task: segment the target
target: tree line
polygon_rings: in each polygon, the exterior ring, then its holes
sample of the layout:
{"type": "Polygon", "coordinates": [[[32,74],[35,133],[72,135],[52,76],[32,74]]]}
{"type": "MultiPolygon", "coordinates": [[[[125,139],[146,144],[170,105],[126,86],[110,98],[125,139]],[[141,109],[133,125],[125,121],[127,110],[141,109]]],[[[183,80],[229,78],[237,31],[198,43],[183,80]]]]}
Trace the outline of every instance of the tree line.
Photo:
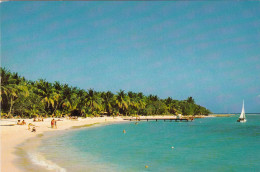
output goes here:
{"type": "Polygon", "coordinates": [[[120,115],[175,115],[179,114],[186,115],[206,115],[212,113],[206,108],[196,104],[193,98],[189,97],[185,100],[175,100],[170,97],[163,99],[160,98],[156,95],[151,94],[147,96],[140,92],[136,93],[131,91],[127,92],[123,90],[113,93],[111,91],[103,92],[96,91],[93,89],[84,90],[77,87],[73,87],[66,84],[62,84],[59,82],[50,83],[45,80],[41,79],[34,81],[27,80],[23,77],[19,76],[18,73],[13,73],[1,67],[1,117],[9,118],[15,116],[26,117],[30,118],[40,116],[47,117],[51,116],[56,117],[60,117],[64,115],[80,116],[84,117],[93,116],[100,116],[101,114],[105,114],[113,116],[120,115]]]}

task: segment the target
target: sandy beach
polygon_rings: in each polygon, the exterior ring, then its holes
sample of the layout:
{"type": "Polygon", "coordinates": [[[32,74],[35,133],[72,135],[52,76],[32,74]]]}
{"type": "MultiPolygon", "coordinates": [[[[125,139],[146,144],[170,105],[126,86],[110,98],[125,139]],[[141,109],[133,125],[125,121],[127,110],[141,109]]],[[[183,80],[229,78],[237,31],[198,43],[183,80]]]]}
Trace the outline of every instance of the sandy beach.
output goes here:
{"type": "Polygon", "coordinates": [[[94,118],[79,118],[78,120],[60,119],[63,121],[57,121],[57,129],[52,129],[50,125],[52,118],[44,119],[44,122],[33,122],[32,123],[33,119],[25,119],[26,125],[15,125],[18,119],[3,119],[0,121],[1,127],[0,126],[1,132],[1,172],[18,172],[22,170],[15,166],[14,162],[17,158],[17,155],[15,153],[16,147],[24,142],[29,139],[35,136],[44,132],[51,131],[63,130],[68,129],[74,126],[80,126],[90,124],[98,123],[117,122],[121,122],[124,120],[119,117],[114,118],[112,117],[98,117],[94,118]],[[36,126],[36,132],[32,132],[28,130],[28,125],[30,122],[36,126]]]}

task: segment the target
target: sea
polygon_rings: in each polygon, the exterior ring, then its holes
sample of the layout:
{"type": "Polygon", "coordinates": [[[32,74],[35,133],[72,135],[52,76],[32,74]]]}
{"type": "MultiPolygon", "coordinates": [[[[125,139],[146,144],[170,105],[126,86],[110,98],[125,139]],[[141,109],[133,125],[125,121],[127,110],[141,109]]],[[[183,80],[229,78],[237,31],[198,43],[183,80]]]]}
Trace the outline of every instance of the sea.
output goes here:
{"type": "Polygon", "coordinates": [[[167,172],[172,171],[177,172],[202,171],[239,171],[243,172],[248,171],[260,171],[260,114],[247,114],[247,123],[242,123],[236,122],[239,114],[228,117],[212,117],[197,119],[192,122],[148,121],[118,123],[103,125],[98,124],[90,127],[68,130],[53,134],[53,132],[42,134],[23,145],[18,149],[18,153],[22,158],[16,162],[25,171],[40,171],[83,172],[87,171],[94,172],[129,172],[142,171],[167,172]]]}

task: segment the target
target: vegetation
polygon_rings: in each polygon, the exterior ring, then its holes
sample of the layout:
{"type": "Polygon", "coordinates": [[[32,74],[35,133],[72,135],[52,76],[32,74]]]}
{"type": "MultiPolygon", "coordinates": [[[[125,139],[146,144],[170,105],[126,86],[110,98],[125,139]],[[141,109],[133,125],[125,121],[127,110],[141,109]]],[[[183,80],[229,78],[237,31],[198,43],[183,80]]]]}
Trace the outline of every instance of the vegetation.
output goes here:
{"type": "Polygon", "coordinates": [[[206,115],[210,113],[210,111],[204,107],[197,105],[192,97],[188,97],[188,99],[180,101],[172,99],[171,96],[165,99],[161,99],[155,95],[150,95],[146,96],[142,93],[128,92],[121,90],[116,93],[115,94],[109,91],[105,92],[98,92],[93,89],[85,90],[81,89],[57,82],[51,83],[41,79],[37,81],[29,81],[15,73],[13,73],[1,67],[1,117],[7,117],[7,118],[15,116],[26,117],[30,118],[40,116],[52,116],[59,117],[63,115],[69,115],[86,117],[89,116],[98,116],[101,114],[114,115],[112,116],[121,115],[166,115],[170,114],[195,115],[206,115]]]}

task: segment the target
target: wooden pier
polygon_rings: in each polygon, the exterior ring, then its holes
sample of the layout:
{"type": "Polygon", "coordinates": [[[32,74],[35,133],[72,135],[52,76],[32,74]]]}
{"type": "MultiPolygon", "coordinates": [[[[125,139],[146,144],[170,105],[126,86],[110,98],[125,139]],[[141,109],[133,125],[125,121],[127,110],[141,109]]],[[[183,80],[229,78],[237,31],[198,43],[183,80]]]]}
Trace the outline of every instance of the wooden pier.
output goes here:
{"type": "Polygon", "coordinates": [[[146,122],[151,121],[156,121],[156,122],[160,120],[160,121],[164,120],[162,121],[168,121],[173,122],[171,121],[180,122],[190,122],[194,120],[193,118],[136,118],[138,119],[134,118],[126,118],[123,120],[136,121],[148,121],[146,122]]]}

